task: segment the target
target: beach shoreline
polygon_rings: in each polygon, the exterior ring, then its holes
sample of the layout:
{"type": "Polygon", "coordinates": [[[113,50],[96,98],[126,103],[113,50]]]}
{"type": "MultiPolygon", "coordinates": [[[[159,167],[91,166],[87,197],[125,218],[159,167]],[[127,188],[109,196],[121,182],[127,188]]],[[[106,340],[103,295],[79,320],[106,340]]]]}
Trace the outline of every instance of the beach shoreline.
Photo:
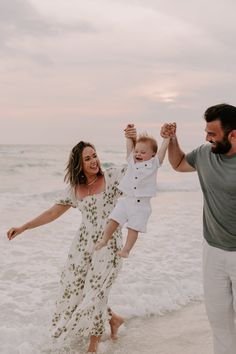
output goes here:
{"type": "Polygon", "coordinates": [[[121,331],[118,341],[114,344],[106,342],[101,342],[98,353],[115,354],[188,354],[210,354],[213,352],[212,345],[211,331],[205,311],[204,302],[198,302],[190,304],[179,310],[168,313],[162,316],[153,316],[146,318],[135,318],[127,321],[124,327],[121,331]]]}
{"type": "MultiPolygon", "coordinates": [[[[123,267],[110,292],[108,304],[114,311],[126,319],[125,325],[119,332],[119,339],[115,345],[109,339],[110,329],[108,323],[104,339],[100,344],[99,354],[177,353],[177,349],[183,354],[186,346],[186,353],[210,354],[211,350],[198,350],[194,343],[192,351],[184,340],[192,336],[189,331],[198,315],[190,311],[189,317],[185,318],[185,308],[192,309],[191,302],[201,301],[203,297],[202,278],[202,195],[199,190],[197,175],[175,174],[166,164],[160,171],[158,197],[152,200],[152,214],[149,221],[147,233],[140,235],[130,257],[123,262],[123,267]],[[180,342],[176,339],[180,334],[183,338],[180,342]]],[[[51,318],[57,296],[61,273],[66,262],[71,245],[81,222],[81,214],[74,208],[50,225],[45,225],[41,228],[29,230],[9,243],[5,232],[12,226],[20,225],[50,207],[61,193],[61,162],[65,152],[61,146],[51,150],[46,146],[37,147],[31,146],[26,148],[18,147],[3,149],[0,155],[2,163],[1,177],[3,181],[0,197],[1,223],[1,271],[0,280],[1,284],[0,343],[0,354],[84,354],[87,349],[87,337],[82,341],[71,340],[70,349],[55,348],[50,339],[51,318]]],[[[110,167],[110,161],[119,166],[123,155],[119,151],[104,153],[100,154],[110,167]]],[[[198,331],[204,325],[200,324],[192,338],[205,342],[205,337],[198,331]]],[[[124,228],[124,239],[127,232],[124,228]]],[[[206,332],[208,323],[206,319],[206,332]]]]}

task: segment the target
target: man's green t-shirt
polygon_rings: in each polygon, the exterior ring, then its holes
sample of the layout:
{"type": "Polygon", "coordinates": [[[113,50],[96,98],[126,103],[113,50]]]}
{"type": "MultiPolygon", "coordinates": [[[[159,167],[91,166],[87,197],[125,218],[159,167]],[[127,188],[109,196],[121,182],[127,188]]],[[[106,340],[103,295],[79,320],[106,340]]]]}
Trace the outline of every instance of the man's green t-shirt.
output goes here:
{"type": "Polygon", "coordinates": [[[206,241],[212,246],[229,251],[236,251],[236,154],[230,156],[222,154],[216,154],[212,153],[210,144],[206,144],[199,147],[186,155],[186,159],[189,164],[197,170],[198,175],[204,198],[203,215],[203,231],[206,241]]]}

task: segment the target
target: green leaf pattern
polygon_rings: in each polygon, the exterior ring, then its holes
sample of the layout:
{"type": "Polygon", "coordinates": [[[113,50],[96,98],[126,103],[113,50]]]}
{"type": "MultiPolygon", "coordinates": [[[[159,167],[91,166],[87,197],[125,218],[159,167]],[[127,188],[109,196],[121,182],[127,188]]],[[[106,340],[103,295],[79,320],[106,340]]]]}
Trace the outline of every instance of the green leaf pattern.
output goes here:
{"type": "Polygon", "coordinates": [[[111,317],[111,310],[108,306],[108,296],[110,289],[116,278],[121,267],[121,259],[117,256],[117,252],[122,246],[122,236],[120,228],[115,232],[113,238],[109,241],[108,246],[99,251],[94,251],[94,247],[97,240],[101,239],[105,224],[110,213],[114,207],[118,198],[121,194],[117,187],[121,178],[125,172],[125,167],[119,168],[110,168],[105,171],[106,188],[104,192],[96,195],[86,197],[81,200],[77,200],[72,189],[67,187],[63,197],[58,199],[56,204],[70,205],[78,209],[82,214],[82,222],[70,248],[67,261],[61,276],[59,293],[54,314],[52,319],[53,337],[65,339],[72,336],[79,336],[86,337],[90,335],[102,335],[106,323],[111,317]]]}

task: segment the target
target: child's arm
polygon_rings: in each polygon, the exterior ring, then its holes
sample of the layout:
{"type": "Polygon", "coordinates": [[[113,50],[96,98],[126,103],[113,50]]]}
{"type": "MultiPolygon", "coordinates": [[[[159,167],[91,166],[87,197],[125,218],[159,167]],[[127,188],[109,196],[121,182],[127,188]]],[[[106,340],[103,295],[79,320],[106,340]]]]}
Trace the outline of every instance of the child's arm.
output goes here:
{"type": "Polygon", "coordinates": [[[136,131],[136,127],[135,129],[134,124],[128,124],[126,128],[125,129],[126,144],[127,154],[127,158],[128,158],[132,151],[133,151],[136,139],[137,134],[136,131]]]}
{"type": "Polygon", "coordinates": [[[165,130],[166,130],[165,134],[163,133],[163,129],[161,129],[161,135],[163,138],[162,144],[157,154],[161,165],[163,163],[166,153],[167,149],[169,145],[170,139],[175,137],[176,131],[176,123],[174,122],[168,124],[165,130]]]}
{"type": "Polygon", "coordinates": [[[160,149],[158,149],[158,151],[157,155],[159,159],[161,165],[163,163],[167,150],[170,140],[170,138],[163,138],[163,139],[160,149]]]}
{"type": "Polygon", "coordinates": [[[134,143],[132,139],[130,138],[126,138],[126,157],[127,159],[132,152],[134,147],[134,143]]]}

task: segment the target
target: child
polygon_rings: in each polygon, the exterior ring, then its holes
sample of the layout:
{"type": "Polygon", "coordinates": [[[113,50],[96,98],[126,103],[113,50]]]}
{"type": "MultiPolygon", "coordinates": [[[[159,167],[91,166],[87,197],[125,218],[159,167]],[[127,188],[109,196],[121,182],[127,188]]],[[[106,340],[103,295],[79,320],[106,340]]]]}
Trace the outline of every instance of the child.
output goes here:
{"type": "MultiPolygon", "coordinates": [[[[156,179],[157,171],[164,159],[166,153],[170,138],[164,138],[161,146],[157,154],[158,147],[156,140],[147,134],[140,134],[135,142],[131,139],[127,137],[127,157],[128,167],[125,175],[122,179],[118,187],[123,192],[123,196],[120,197],[115,207],[109,216],[109,220],[104,232],[102,240],[96,244],[95,249],[98,250],[107,245],[117,227],[127,222],[128,233],[125,245],[117,254],[121,257],[127,258],[138,237],[138,232],[146,232],[146,225],[151,212],[150,198],[156,195],[156,179]]],[[[134,129],[134,125],[129,124],[125,130],[132,128],[134,129]]],[[[172,125],[174,131],[175,122],[172,125]]]]}

